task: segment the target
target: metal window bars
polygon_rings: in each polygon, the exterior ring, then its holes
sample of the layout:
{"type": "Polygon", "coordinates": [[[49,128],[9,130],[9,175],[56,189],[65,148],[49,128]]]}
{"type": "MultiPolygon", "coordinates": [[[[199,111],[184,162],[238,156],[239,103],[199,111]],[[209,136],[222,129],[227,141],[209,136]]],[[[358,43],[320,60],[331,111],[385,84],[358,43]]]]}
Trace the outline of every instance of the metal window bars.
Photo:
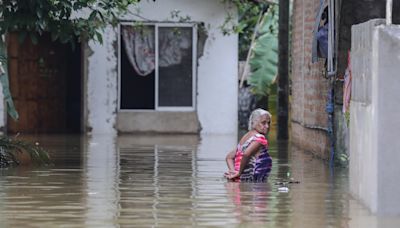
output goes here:
{"type": "Polygon", "coordinates": [[[334,54],[335,46],[335,0],[329,0],[328,7],[328,19],[329,23],[328,28],[328,46],[327,67],[327,73],[329,77],[335,75],[336,73],[336,69],[334,63],[334,58],[335,52],[334,54]]]}

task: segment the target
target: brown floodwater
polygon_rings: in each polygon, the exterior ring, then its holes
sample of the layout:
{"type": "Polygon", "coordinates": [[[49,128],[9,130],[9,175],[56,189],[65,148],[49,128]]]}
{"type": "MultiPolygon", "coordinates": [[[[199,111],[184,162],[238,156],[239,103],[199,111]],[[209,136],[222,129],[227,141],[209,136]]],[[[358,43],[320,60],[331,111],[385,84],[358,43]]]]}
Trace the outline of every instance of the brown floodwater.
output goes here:
{"type": "Polygon", "coordinates": [[[214,227],[328,227],[400,227],[400,218],[386,218],[374,216],[360,203],[349,194],[348,174],[346,169],[338,168],[333,169],[321,161],[287,143],[271,142],[270,151],[273,158],[273,168],[267,183],[229,183],[222,177],[226,167],[224,159],[226,152],[235,146],[237,138],[231,135],[166,135],[162,136],[124,135],[120,136],[104,135],[83,136],[73,135],[43,135],[39,136],[24,136],[28,140],[39,142],[41,146],[49,150],[54,164],[46,167],[19,167],[0,170],[0,227],[195,227],[199,226],[214,227]],[[287,185],[287,191],[278,183],[290,180],[300,182],[287,185]]]}

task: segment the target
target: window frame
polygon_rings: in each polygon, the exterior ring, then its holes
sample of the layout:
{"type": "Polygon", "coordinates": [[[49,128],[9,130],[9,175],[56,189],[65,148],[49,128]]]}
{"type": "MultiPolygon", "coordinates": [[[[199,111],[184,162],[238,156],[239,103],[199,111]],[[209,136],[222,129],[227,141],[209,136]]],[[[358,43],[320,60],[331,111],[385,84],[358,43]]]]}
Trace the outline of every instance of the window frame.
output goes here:
{"type": "Polygon", "coordinates": [[[154,84],[155,92],[155,105],[154,109],[121,109],[121,50],[121,25],[129,25],[134,26],[135,21],[125,21],[118,24],[118,64],[118,112],[148,112],[171,111],[181,111],[188,112],[195,111],[196,107],[197,81],[197,28],[196,23],[182,23],[160,22],[148,23],[140,22],[141,25],[147,25],[154,26],[155,30],[155,66],[155,86],[154,84]],[[192,106],[187,106],[183,107],[179,106],[159,107],[159,99],[158,97],[159,93],[158,82],[159,84],[159,67],[158,63],[159,59],[159,44],[158,40],[159,30],[160,27],[186,27],[192,29],[192,106]]]}

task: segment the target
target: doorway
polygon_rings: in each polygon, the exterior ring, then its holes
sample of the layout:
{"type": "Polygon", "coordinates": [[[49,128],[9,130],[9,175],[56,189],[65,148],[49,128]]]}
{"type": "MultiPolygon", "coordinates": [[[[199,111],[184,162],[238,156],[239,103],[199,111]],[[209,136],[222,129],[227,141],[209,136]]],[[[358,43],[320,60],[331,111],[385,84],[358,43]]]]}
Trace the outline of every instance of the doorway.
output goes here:
{"type": "Polygon", "coordinates": [[[7,132],[11,134],[22,133],[77,133],[81,132],[82,114],[82,88],[81,65],[81,49],[79,44],[76,44],[74,49],[70,44],[62,44],[58,42],[53,42],[49,34],[45,34],[39,37],[37,45],[33,44],[29,36],[22,42],[19,41],[17,33],[9,34],[8,41],[9,75],[10,89],[16,110],[19,114],[19,120],[16,121],[11,118],[7,118],[7,132]]]}

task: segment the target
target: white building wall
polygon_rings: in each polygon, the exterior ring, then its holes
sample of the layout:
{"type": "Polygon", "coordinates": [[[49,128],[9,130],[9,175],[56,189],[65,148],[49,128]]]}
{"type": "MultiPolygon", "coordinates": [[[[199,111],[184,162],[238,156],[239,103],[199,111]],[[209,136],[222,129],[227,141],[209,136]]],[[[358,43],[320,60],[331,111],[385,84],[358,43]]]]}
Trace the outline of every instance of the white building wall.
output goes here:
{"type": "MultiPolygon", "coordinates": [[[[169,1],[143,1],[131,9],[132,14],[125,16],[123,20],[141,20],[145,19],[153,22],[172,21],[180,20],[171,17],[171,12],[180,11],[179,16],[185,17],[189,16],[191,22],[203,22],[208,33],[203,56],[198,60],[197,77],[197,113],[202,129],[202,133],[237,134],[237,107],[238,85],[237,81],[238,57],[238,35],[224,36],[218,27],[223,24],[228,10],[236,16],[236,9],[231,6],[223,5],[221,1],[209,0],[171,0],[169,1]],[[139,17],[132,15],[137,12],[136,8],[140,9],[139,17]]],[[[89,48],[94,52],[88,57],[86,97],[87,115],[86,126],[93,133],[106,133],[115,130],[117,106],[117,86],[118,73],[117,68],[117,30],[111,29],[105,30],[104,45],[89,42],[89,48]]]]}
{"type": "Polygon", "coordinates": [[[400,25],[393,25],[391,26],[382,26],[376,29],[377,37],[376,43],[377,55],[373,56],[377,67],[373,82],[374,99],[376,117],[375,115],[376,148],[378,167],[377,173],[378,183],[378,204],[377,213],[385,215],[400,215],[400,194],[400,186],[398,182],[400,170],[400,155],[399,151],[400,147],[400,142],[399,138],[400,132],[400,120],[399,116],[400,110],[400,94],[399,90],[400,86],[399,74],[400,70],[400,25]]]}
{"type": "Polygon", "coordinates": [[[372,135],[374,131],[373,122],[373,114],[371,101],[372,69],[372,42],[372,37],[373,31],[377,22],[370,21],[364,24],[352,27],[351,71],[352,69],[352,95],[350,107],[350,165],[349,170],[350,180],[350,188],[351,192],[365,203],[371,210],[376,210],[377,188],[377,177],[376,173],[377,167],[375,150],[373,149],[373,145],[372,135]]]}
{"type": "Polygon", "coordinates": [[[117,87],[118,73],[117,68],[116,29],[110,27],[105,30],[103,37],[103,45],[96,42],[90,41],[88,45],[90,50],[85,51],[89,55],[84,57],[87,59],[87,66],[85,66],[87,75],[87,79],[84,86],[84,104],[86,123],[86,131],[93,133],[117,133],[114,127],[116,123],[117,99],[117,87]]]}
{"type": "Polygon", "coordinates": [[[373,20],[352,27],[352,41],[351,60],[353,81],[352,82],[352,98],[350,108],[350,191],[360,199],[375,213],[383,215],[400,215],[400,194],[400,186],[398,182],[400,170],[400,155],[399,151],[400,145],[399,135],[400,131],[400,99],[399,92],[400,82],[399,78],[400,66],[400,25],[383,25],[384,20],[373,20]]]}

